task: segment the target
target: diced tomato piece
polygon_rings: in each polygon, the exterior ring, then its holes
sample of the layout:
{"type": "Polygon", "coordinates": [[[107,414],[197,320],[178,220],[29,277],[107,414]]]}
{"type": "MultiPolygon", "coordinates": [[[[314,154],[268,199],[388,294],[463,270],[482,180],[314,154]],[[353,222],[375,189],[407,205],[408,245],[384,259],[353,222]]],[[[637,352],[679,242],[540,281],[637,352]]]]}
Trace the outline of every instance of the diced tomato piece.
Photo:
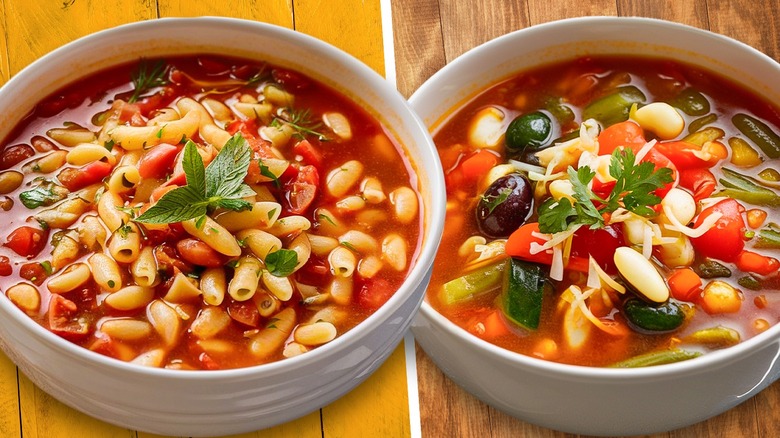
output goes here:
{"type": "Polygon", "coordinates": [[[709,169],[703,168],[695,168],[681,170],[679,176],[680,182],[680,186],[689,190],[693,193],[694,200],[697,202],[710,196],[715,191],[717,184],[715,177],[709,169]]]}
{"type": "Polygon", "coordinates": [[[21,278],[28,280],[39,287],[48,276],[48,274],[41,264],[37,262],[33,262],[31,263],[27,263],[21,266],[19,274],[21,278]]]}
{"type": "Polygon", "coordinates": [[[618,147],[630,148],[635,152],[647,143],[642,128],[636,123],[632,121],[627,121],[615,124],[603,130],[598,136],[599,148],[599,155],[611,154],[618,147]]]}
{"type": "Polygon", "coordinates": [[[100,181],[111,173],[113,166],[106,162],[100,161],[96,161],[79,168],[74,168],[70,167],[61,171],[57,176],[61,184],[71,191],[75,191],[100,181]]]}
{"type": "Polygon", "coordinates": [[[176,247],[179,254],[183,260],[195,265],[207,267],[218,267],[224,265],[224,260],[223,256],[204,242],[198,239],[192,238],[187,238],[177,242],[176,247]]]}
{"type": "Polygon", "coordinates": [[[305,77],[299,73],[293,71],[280,68],[274,68],[272,71],[272,76],[276,82],[283,86],[286,90],[297,91],[304,90],[310,86],[310,81],[305,77]]]}
{"type": "Polygon", "coordinates": [[[227,74],[230,70],[230,66],[222,61],[210,56],[199,56],[197,59],[198,66],[202,68],[205,73],[209,75],[218,75],[227,74]]]}
{"type": "Polygon", "coordinates": [[[302,214],[306,212],[314,200],[317,196],[319,188],[319,174],[316,168],[311,165],[307,165],[300,168],[294,180],[285,184],[285,198],[289,206],[290,213],[295,214],[302,214]]]}
{"type": "Polygon", "coordinates": [[[677,185],[679,177],[675,165],[664,155],[655,148],[651,148],[641,161],[644,162],[652,162],[655,166],[655,170],[663,168],[668,168],[672,170],[672,182],[668,183],[663,187],[656,189],[653,193],[658,197],[662,198],[673,188],[677,185]]]}
{"type": "Polygon", "coordinates": [[[331,278],[329,268],[326,262],[313,254],[308,261],[295,273],[296,279],[300,283],[313,286],[322,287],[328,284],[331,278]]]}
{"type": "Polygon", "coordinates": [[[706,257],[710,257],[727,262],[733,262],[744,248],[744,235],[746,226],[741,215],[742,208],[740,204],[733,199],[729,198],[719,202],[701,212],[694,223],[695,228],[700,226],[705,219],[714,213],[718,213],[722,215],[709,230],[699,237],[690,239],[697,253],[706,257]]]}
{"type": "Polygon", "coordinates": [[[211,356],[204,352],[199,354],[198,359],[203,369],[210,370],[217,370],[221,368],[220,366],[211,356]]]}
{"type": "Polygon", "coordinates": [[[24,144],[20,144],[8,147],[0,153],[0,170],[8,169],[31,157],[36,153],[32,146],[24,144]]]}
{"type": "Polygon", "coordinates": [[[617,270],[614,261],[614,254],[616,249],[621,246],[625,246],[622,229],[611,225],[608,225],[603,228],[593,230],[587,227],[580,227],[574,234],[572,239],[571,252],[572,257],[587,259],[592,256],[602,269],[611,274],[616,274],[617,270]]]}
{"type": "Polygon", "coordinates": [[[304,139],[296,144],[293,148],[294,154],[301,156],[302,162],[305,164],[315,166],[318,170],[322,168],[322,164],[323,158],[321,152],[314,147],[309,141],[304,139]]]}
{"type": "Polygon", "coordinates": [[[359,305],[364,308],[372,311],[376,310],[389,300],[394,294],[397,288],[386,279],[382,278],[374,278],[366,280],[357,294],[356,300],[359,305]]]}
{"type": "Polygon", "coordinates": [[[672,161],[679,170],[694,168],[711,167],[717,163],[722,157],[703,150],[702,146],[683,141],[670,141],[657,143],[655,148],[672,161]]]}
{"type": "Polygon", "coordinates": [[[0,256],[0,276],[7,276],[11,275],[13,270],[11,265],[10,260],[7,256],[0,256]]]}
{"type": "Polygon", "coordinates": [[[45,246],[47,242],[48,231],[26,226],[22,226],[13,231],[8,237],[5,246],[11,249],[21,256],[30,258],[38,255],[45,246]]]}
{"type": "MultiPolygon", "coordinates": [[[[533,254],[531,252],[531,244],[536,243],[540,245],[544,244],[545,240],[540,237],[537,237],[533,234],[540,233],[538,223],[535,222],[531,223],[526,223],[510,235],[505,245],[505,251],[507,255],[528,261],[550,265],[552,264],[553,256],[551,252],[543,251],[533,254]]],[[[571,256],[565,268],[571,270],[583,272],[588,272],[588,259],[581,257],[575,257],[571,256]]]]}
{"type": "Polygon", "coordinates": [[[78,317],[78,308],[76,304],[61,295],[56,294],[52,294],[49,304],[48,313],[48,319],[49,329],[54,333],[69,340],[76,340],[84,337],[89,333],[90,329],[89,325],[83,320],[78,317]]]}
{"type": "Polygon", "coordinates": [[[246,326],[254,328],[259,327],[260,316],[259,311],[256,306],[252,301],[232,301],[227,307],[227,313],[232,319],[246,326]]]}
{"type": "Polygon", "coordinates": [[[137,166],[139,173],[142,178],[162,178],[172,172],[173,166],[177,156],[182,147],[163,143],[153,147],[144,154],[140,159],[137,166]]]}
{"type": "Polygon", "coordinates": [[[168,277],[173,277],[177,272],[190,273],[194,270],[192,265],[180,259],[177,254],[173,246],[166,242],[155,247],[153,251],[159,270],[165,271],[168,277]]]}
{"type": "Polygon", "coordinates": [[[486,149],[480,149],[480,150],[472,154],[462,161],[460,165],[464,177],[468,183],[475,183],[499,162],[499,157],[491,151],[486,149]]]}

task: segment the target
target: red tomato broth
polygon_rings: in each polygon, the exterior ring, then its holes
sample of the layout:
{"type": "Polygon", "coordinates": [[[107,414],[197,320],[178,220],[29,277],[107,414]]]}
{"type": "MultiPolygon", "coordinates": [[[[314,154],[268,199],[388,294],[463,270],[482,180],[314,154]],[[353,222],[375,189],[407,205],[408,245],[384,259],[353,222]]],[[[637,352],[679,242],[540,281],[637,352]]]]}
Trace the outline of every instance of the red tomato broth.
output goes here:
{"type": "MultiPolygon", "coordinates": [[[[254,357],[246,349],[256,332],[275,324],[273,315],[257,317],[259,303],[234,300],[228,293],[219,307],[232,316],[229,324],[214,337],[216,347],[206,351],[188,327],[208,305],[202,300],[167,304],[176,310],[183,324],[178,341],[168,346],[153,329],[149,335],[136,339],[115,339],[98,330],[105,320],[126,319],[150,322],[146,305],[134,310],[116,310],[103,303],[110,293],[102,289],[91,278],[81,286],[60,296],[76,304],[76,312],[64,312],[68,320],[89,327],[84,334],[68,329],[60,335],[76,344],[128,362],[154,349],[163,349],[165,358],[158,366],[182,369],[224,369],[250,366],[285,359],[284,346],[293,341],[293,333],[289,334],[280,348],[262,357],[254,357]]],[[[292,166],[306,166],[292,146],[304,138],[313,145],[321,160],[318,164],[321,173],[316,198],[302,214],[313,224],[308,233],[317,234],[323,219],[315,214],[317,208],[326,207],[335,213],[338,199],[327,194],[325,189],[327,173],[350,159],[359,160],[364,166],[363,177],[370,176],[379,180],[386,194],[399,187],[416,187],[417,182],[412,165],[388,129],[366,111],[340,93],[304,75],[286,70],[277,76],[298,81],[287,90],[295,96],[294,108],[308,110],[313,125],[326,112],[339,112],[351,123],[352,139],[341,139],[322,123],[315,130],[327,134],[327,141],[307,133],[293,137],[279,150],[292,166]],[[381,136],[384,148],[371,147],[381,136]]],[[[76,125],[94,132],[101,130],[97,114],[109,110],[115,99],[127,98],[135,88],[130,79],[139,63],[131,63],[105,70],[78,81],[44,99],[12,132],[3,143],[4,147],[29,143],[34,136],[44,136],[60,150],[73,150],[46,136],[49,129],[76,125]]],[[[197,82],[246,82],[217,92],[183,80],[145,91],[136,103],[145,108],[128,123],[144,122],[158,109],[174,105],[177,99],[187,96],[215,98],[232,108],[242,94],[261,95],[263,84],[278,84],[271,73],[277,71],[275,66],[256,61],[210,55],[206,57],[172,57],[164,60],[171,78],[181,78],[181,71],[197,82]],[[260,82],[245,84],[259,72],[269,73],[260,82]]],[[[336,213],[345,230],[355,229],[365,231],[381,244],[383,237],[391,233],[398,234],[407,243],[406,266],[398,271],[384,264],[373,280],[382,282],[376,293],[383,303],[401,285],[416,257],[420,246],[421,214],[410,224],[401,224],[394,219],[393,204],[387,199],[380,203],[366,207],[376,210],[383,220],[375,221],[360,220],[359,212],[336,213]]],[[[278,312],[289,307],[296,312],[296,323],[305,323],[319,310],[331,305],[344,315],[335,324],[338,335],[352,329],[377,310],[376,299],[367,301],[363,295],[370,295],[370,281],[355,270],[352,298],[346,304],[334,304],[327,294],[331,273],[326,271],[319,283],[309,283],[323,297],[307,304],[296,282],[310,280],[305,267],[289,276],[293,285],[293,297],[284,303],[277,299],[278,312]]],[[[30,189],[36,176],[56,181],[58,171],[77,166],[66,164],[49,174],[25,174],[23,184],[4,198],[14,201],[4,214],[6,225],[2,241],[15,230],[24,226],[40,229],[44,224],[33,217],[37,212],[55,207],[60,201],[33,209],[26,208],[18,198],[19,193],[30,189]]],[[[174,259],[175,270],[197,279],[203,269],[182,258],[175,248],[179,240],[191,238],[176,222],[161,230],[143,228],[141,247],[169,247],[167,254],[174,259]]],[[[26,264],[47,265],[54,248],[52,237],[64,231],[52,228],[40,252],[25,259],[6,246],[0,246],[0,254],[10,259],[11,272],[3,281],[5,293],[12,285],[29,281],[20,277],[20,267],[26,264]]],[[[49,306],[53,295],[44,284],[38,288],[41,304],[28,314],[43,326],[51,329],[49,306]]],[[[281,218],[293,215],[284,206],[285,187],[266,182],[258,184],[267,187],[283,208],[281,218]]],[[[81,244],[77,258],[51,274],[54,278],[73,263],[86,263],[91,253],[81,244]]],[[[168,276],[154,286],[154,300],[163,300],[173,278],[168,276]]],[[[153,186],[165,183],[174,173],[170,160],[165,160],[171,167],[165,172],[152,172],[153,186]]],[[[124,287],[135,284],[127,264],[119,263],[124,287]]],[[[223,256],[228,283],[237,258],[223,256]]],[[[67,228],[75,229],[86,215],[97,215],[95,203],[67,228]]],[[[10,167],[15,171],[44,154],[37,154],[10,167]]],[[[134,188],[122,195],[126,206],[134,202],[134,188]]],[[[329,270],[328,259],[312,255],[309,263],[321,263],[329,270]]],[[[117,143],[111,150],[120,160],[127,152],[117,143]]],[[[300,231],[280,237],[285,248],[300,231]]],[[[207,142],[196,133],[191,139],[202,146],[207,142]]],[[[107,178],[88,187],[106,187],[107,178]]],[[[359,193],[359,181],[348,194],[359,193]]],[[[259,278],[258,294],[266,290],[259,278]]],[[[233,110],[233,119],[246,118],[233,110]]],[[[252,254],[250,250],[242,249],[243,255],[252,254]]],[[[356,251],[358,261],[363,255],[356,251]]]]}
{"type": "MultiPolygon", "coordinates": [[[[744,341],[767,327],[780,321],[780,300],[776,299],[780,278],[776,271],[766,276],[753,275],[760,280],[760,290],[754,290],[741,286],[737,280],[749,274],[738,271],[734,263],[717,259],[732,272],[729,278],[702,279],[705,285],[712,280],[723,280],[737,289],[742,302],[738,313],[707,314],[699,304],[701,291],[692,304],[693,317],[687,317],[682,326],[672,332],[647,334],[636,330],[625,330],[624,336],[614,336],[591,325],[586,343],[578,348],[568,346],[563,334],[560,295],[570,284],[584,284],[587,274],[567,269],[561,282],[555,282],[555,292],[544,296],[539,327],[533,331],[516,325],[502,317],[509,330],[492,336],[484,330],[485,318],[499,308],[500,284],[455,304],[446,304],[439,296],[445,284],[473,270],[468,264],[474,257],[453,256],[469,238],[480,235],[474,210],[481,197],[481,192],[457,174],[457,163],[480,149],[469,144],[469,127],[480,110],[492,106],[505,114],[500,131],[505,131],[512,120],[521,115],[548,108],[550,99],[558,99],[573,112],[573,120],[558,123],[560,138],[578,130],[584,109],[589,103],[614,91],[617,86],[635,86],[645,94],[645,103],[671,101],[681,90],[692,87],[706,97],[710,104],[709,114],[715,114],[717,121],[709,125],[726,131],[720,140],[724,145],[729,137],[746,137],[729,121],[737,113],[751,114],[776,128],[780,125],[780,109],[732,82],[696,67],[666,60],[634,57],[602,57],[583,58],[543,66],[523,72],[482,92],[452,112],[433,135],[445,168],[448,199],[454,207],[447,210],[447,224],[435,263],[427,299],[436,310],[463,329],[498,346],[523,354],[563,363],[590,366],[607,366],[650,352],[682,347],[702,353],[721,346],[683,345],[680,340],[699,330],[720,326],[735,330],[744,341]],[[552,340],[557,348],[554,354],[546,354],[540,344],[552,340]]],[[[727,145],[729,157],[709,169],[717,181],[723,177],[722,166],[735,169],[742,174],[757,179],[761,170],[774,167],[773,162],[755,144],[751,144],[762,156],[762,164],[750,168],[738,167],[729,162],[732,149],[727,145]]],[[[618,303],[601,321],[613,320],[626,328],[626,321],[618,303]]],[[[739,201],[746,209],[761,208],[770,214],[764,225],[779,222],[777,210],[739,201]]],[[[686,136],[691,122],[703,116],[692,116],[678,110],[685,122],[685,129],[677,138],[686,136]]],[[[538,221],[537,212],[541,199],[537,196],[526,224],[538,221]]],[[[664,278],[674,270],[662,265],[654,252],[653,260],[664,278]]],[[[503,165],[509,157],[503,136],[498,145],[503,165]]],[[[773,249],[755,249],[763,255],[778,258],[780,253],[773,249]]],[[[756,240],[745,237],[745,250],[753,248],[756,240]]],[[[692,264],[697,265],[707,260],[702,254],[697,254],[692,264]]],[[[620,303],[625,297],[614,292],[610,295],[620,303]]],[[[590,306],[595,315],[599,303],[591,302],[590,306]]],[[[651,132],[645,131],[648,140],[656,138],[651,132]]],[[[724,187],[719,184],[714,196],[724,187]]]]}

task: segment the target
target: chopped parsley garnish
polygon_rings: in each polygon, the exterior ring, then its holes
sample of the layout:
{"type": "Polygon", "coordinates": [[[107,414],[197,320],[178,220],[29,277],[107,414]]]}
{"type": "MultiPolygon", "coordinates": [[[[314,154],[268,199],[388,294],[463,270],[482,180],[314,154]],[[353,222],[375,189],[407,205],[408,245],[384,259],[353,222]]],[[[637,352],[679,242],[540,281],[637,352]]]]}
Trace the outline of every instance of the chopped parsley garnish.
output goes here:
{"type": "Polygon", "coordinates": [[[143,93],[152,88],[165,85],[168,83],[167,77],[168,67],[165,61],[159,60],[151,66],[147,60],[142,59],[139,64],[137,69],[132,73],[132,82],[134,86],[133,95],[128,99],[128,103],[133,103],[137,101],[143,93]]]}
{"type": "Polygon", "coordinates": [[[258,163],[261,175],[268,178],[272,180],[277,188],[281,188],[281,184],[278,177],[274,173],[270,171],[269,167],[265,165],[262,159],[258,159],[258,163]]]}
{"type": "Polygon", "coordinates": [[[44,261],[40,263],[41,267],[47,275],[48,276],[52,275],[54,271],[53,267],[49,261],[44,261]]]}
{"type": "Polygon", "coordinates": [[[600,228],[605,225],[603,215],[613,212],[621,207],[640,216],[650,216],[655,213],[651,207],[659,203],[662,199],[652,192],[673,181],[672,172],[669,168],[655,169],[655,165],[651,162],[636,163],[634,152],[630,149],[621,150],[617,149],[612,153],[609,169],[610,175],[616,179],[614,187],[607,198],[603,199],[594,193],[588,186],[596,174],[587,166],[583,166],[575,171],[571,166],[566,170],[573,187],[575,203],[573,205],[566,197],[556,201],[551,199],[544,202],[539,209],[539,227],[541,232],[550,234],[564,231],[573,225],[587,225],[593,228],[600,228]]]}
{"type": "Polygon", "coordinates": [[[67,197],[68,190],[49,181],[44,180],[40,185],[30,190],[20,193],[19,198],[23,205],[29,209],[33,209],[42,206],[48,206],[67,197]]]}
{"type": "Polygon", "coordinates": [[[252,205],[241,198],[256,194],[249,186],[243,183],[250,162],[252,150],[240,133],[232,137],[220,151],[207,168],[204,164],[194,142],[188,141],[184,149],[182,164],[188,185],[169,191],[152,206],[135,220],[144,223],[172,223],[201,217],[217,207],[238,211],[251,209],[252,205]]]}
{"type": "Polygon", "coordinates": [[[294,250],[281,249],[270,253],[266,256],[265,263],[270,274],[279,277],[284,277],[290,275],[293,271],[298,262],[297,254],[294,250]]]}

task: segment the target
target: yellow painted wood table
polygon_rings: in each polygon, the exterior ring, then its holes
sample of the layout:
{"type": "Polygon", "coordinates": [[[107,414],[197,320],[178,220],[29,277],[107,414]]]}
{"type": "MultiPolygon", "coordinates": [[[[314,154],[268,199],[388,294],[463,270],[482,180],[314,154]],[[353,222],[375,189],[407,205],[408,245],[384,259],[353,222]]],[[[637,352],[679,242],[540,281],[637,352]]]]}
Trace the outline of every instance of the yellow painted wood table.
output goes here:
{"type": "MultiPolygon", "coordinates": [[[[276,24],[318,37],[353,54],[381,74],[388,70],[403,95],[408,96],[430,75],[468,49],[507,32],[551,20],[582,15],[636,15],[668,19],[726,34],[748,43],[776,59],[780,59],[780,3],[739,0],[682,0],[678,1],[596,0],[585,2],[538,0],[388,0],[251,0],[213,2],[174,0],[0,0],[0,82],[3,82],[39,56],[80,36],[124,23],[173,16],[232,16],[276,24]]],[[[375,374],[344,398],[304,418],[268,430],[244,434],[243,437],[453,437],[570,436],[521,422],[481,403],[448,380],[421,351],[408,363],[403,344],[375,374]]],[[[143,433],[118,428],[69,409],[35,387],[5,356],[0,355],[0,437],[150,437],[143,433]]],[[[773,437],[780,431],[780,384],[776,383],[753,399],[709,421],[657,437],[773,437]]]]}

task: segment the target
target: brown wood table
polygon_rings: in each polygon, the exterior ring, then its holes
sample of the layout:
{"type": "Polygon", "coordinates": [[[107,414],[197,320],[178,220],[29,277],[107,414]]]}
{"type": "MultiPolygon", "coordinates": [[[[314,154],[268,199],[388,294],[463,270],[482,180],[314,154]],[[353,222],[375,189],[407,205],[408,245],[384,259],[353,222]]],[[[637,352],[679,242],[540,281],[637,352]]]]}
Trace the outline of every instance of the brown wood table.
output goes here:
{"type": "MultiPolygon", "coordinates": [[[[712,0],[596,0],[584,1],[530,0],[521,1],[487,0],[392,0],[392,11],[398,88],[407,97],[435,72],[464,52],[484,42],[509,32],[540,23],[571,17],[600,15],[611,16],[642,16],[670,20],[727,35],[753,46],[776,60],[780,60],[780,1],[712,0]]],[[[571,435],[545,429],[520,421],[486,405],[468,394],[446,377],[418,347],[418,376],[423,437],[567,437],[571,435]]],[[[758,395],[735,408],[710,420],[685,428],[654,437],[780,437],[780,385],[779,381],[758,395]]]]}

